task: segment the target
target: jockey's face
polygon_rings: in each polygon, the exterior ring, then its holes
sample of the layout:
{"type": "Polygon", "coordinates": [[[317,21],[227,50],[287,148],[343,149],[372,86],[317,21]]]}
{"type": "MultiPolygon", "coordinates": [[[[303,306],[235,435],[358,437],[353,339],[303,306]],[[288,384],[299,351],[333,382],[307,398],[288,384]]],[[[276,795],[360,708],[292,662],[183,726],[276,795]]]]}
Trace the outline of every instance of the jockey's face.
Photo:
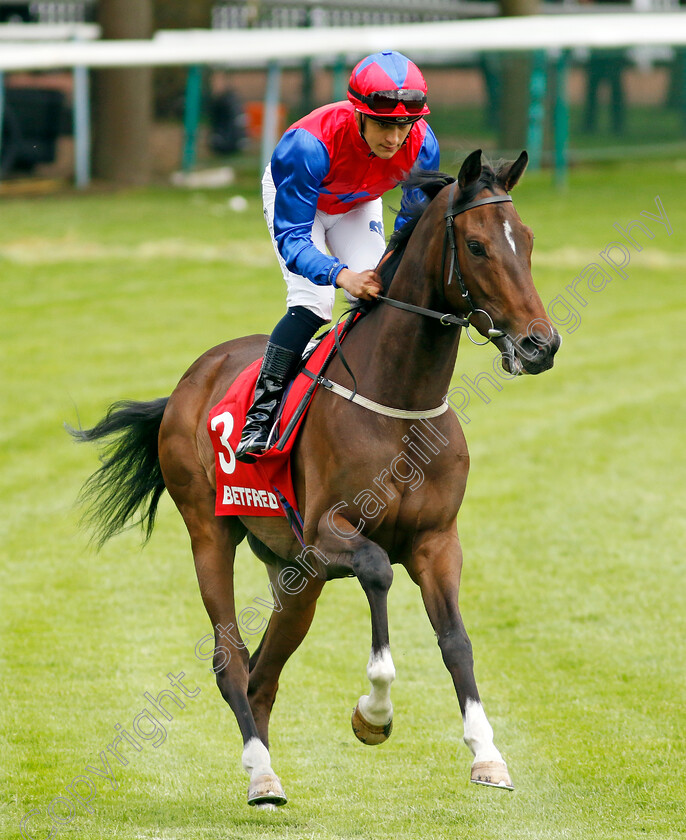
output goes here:
{"type": "Polygon", "coordinates": [[[390,123],[375,119],[368,115],[357,112],[356,115],[360,131],[372,152],[381,159],[390,159],[399,151],[410,132],[413,123],[390,123]]]}

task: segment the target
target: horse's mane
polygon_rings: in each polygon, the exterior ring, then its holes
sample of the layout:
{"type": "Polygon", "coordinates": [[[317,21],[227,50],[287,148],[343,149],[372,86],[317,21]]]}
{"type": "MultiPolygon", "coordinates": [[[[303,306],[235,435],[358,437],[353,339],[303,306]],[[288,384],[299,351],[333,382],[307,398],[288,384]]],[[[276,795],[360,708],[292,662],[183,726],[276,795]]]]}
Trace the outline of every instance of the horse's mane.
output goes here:
{"type": "Polygon", "coordinates": [[[403,188],[409,190],[415,190],[414,199],[407,209],[407,221],[391,235],[379,272],[383,283],[384,294],[386,294],[399,265],[412,233],[433,199],[443,188],[457,180],[452,176],[439,171],[414,170],[403,184],[403,188]]]}
{"type": "MultiPolygon", "coordinates": [[[[383,284],[383,294],[386,295],[401,261],[410,238],[419,221],[433,200],[444,187],[456,181],[455,177],[441,171],[423,170],[416,169],[412,171],[402,185],[405,190],[415,191],[414,200],[406,209],[407,221],[392,234],[378,270],[383,284]]],[[[498,181],[501,170],[506,166],[506,162],[500,162],[494,166],[489,163],[484,163],[480,177],[461,191],[456,207],[471,201],[485,188],[493,189],[498,181]]],[[[351,311],[358,311],[362,314],[369,312],[376,304],[372,301],[361,301],[351,306],[351,311]]]]}

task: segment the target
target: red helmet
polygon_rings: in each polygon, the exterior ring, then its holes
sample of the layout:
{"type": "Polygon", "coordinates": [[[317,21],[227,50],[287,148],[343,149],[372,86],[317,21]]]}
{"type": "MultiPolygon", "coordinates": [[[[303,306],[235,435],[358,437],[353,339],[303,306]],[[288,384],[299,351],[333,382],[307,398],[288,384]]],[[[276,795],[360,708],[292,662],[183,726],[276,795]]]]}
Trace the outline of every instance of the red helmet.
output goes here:
{"type": "Polygon", "coordinates": [[[356,109],[362,113],[388,121],[402,123],[413,122],[430,112],[427,103],[427,85],[419,68],[405,56],[395,51],[386,51],[368,56],[358,63],[351,74],[347,96],[356,109]]]}

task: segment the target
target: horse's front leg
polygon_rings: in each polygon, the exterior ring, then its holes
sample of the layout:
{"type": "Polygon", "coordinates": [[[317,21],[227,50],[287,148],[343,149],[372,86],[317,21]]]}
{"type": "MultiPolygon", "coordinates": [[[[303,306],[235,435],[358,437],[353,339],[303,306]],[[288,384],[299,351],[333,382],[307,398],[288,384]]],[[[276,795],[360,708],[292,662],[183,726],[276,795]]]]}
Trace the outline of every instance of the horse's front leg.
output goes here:
{"type": "Polygon", "coordinates": [[[393,578],[393,573],[388,555],[381,547],[356,532],[348,521],[338,514],[324,516],[320,522],[318,545],[329,559],[326,576],[335,577],[352,572],[358,579],[369,602],[371,617],[372,643],[367,669],[370,686],[370,694],[361,696],[353,712],[351,722],[354,733],[359,740],[368,745],[380,744],[389,738],[392,729],[393,709],[390,697],[391,684],[395,678],[395,670],[390,649],[387,604],[388,594],[393,578]]]}
{"type": "Polygon", "coordinates": [[[472,647],[464,626],[458,605],[458,596],[462,562],[461,549],[456,529],[449,531],[430,533],[417,541],[408,570],[413,580],[419,585],[428,615],[436,633],[444,662],[453,679],[464,723],[464,740],[474,755],[471,773],[471,782],[513,790],[507,767],[493,740],[493,731],[482,706],[474,675],[472,647]]]}
{"type": "Polygon", "coordinates": [[[365,744],[376,745],[388,739],[392,731],[393,709],[390,697],[391,685],[395,677],[395,669],[391,654],[388,624],[387,599],[393,576],[392,568],[387,554],[376,544],[367,540],[354,554],[352,560],[353,570],[361,584],[370,605],[372,632],[372,645],[366,671],[370,684],[370,693],[360,697],[352,715],[351,724],[356,737],[365,744]]]}

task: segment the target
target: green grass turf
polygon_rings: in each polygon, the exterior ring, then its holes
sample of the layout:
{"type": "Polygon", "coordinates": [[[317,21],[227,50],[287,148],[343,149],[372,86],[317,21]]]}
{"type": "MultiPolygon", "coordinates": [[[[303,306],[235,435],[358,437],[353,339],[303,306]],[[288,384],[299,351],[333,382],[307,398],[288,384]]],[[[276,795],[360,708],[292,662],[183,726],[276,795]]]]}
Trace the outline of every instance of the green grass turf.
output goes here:
{"type": "MultiPolygon", "coordinates": [[[[337,581],[324,590],[311,632],[285,670],[272,720],[272,757],[291,801],[275,815],[248,809],[237,725],[193,647],[210,629],[197,590],[187,535],[169,499],[164,499],[155,533],[144,551],[134,531],[116,538],[98,555],[89,548],[73,506],[80,484],[98,465],[95,450],[70,443],[62,422],[93,424],[115,398],[149,399],[168,394],[190,362],[212,344],[250,332],[268,332],[283,310],[283,289],[259,207],[256,175],[219,194],[149,190],[4,201],[0,205],[2,384],[0,411],[0,531],[2,542],[0,728],[0,836],[18,839],[21,816],[36,808],[26,836],[49,837],[48,805],[114,740],[116,723],[128,728],[146,704],[142,694],[169,688],[166,673],[183,671],[199,695],[173,714],[164,743],[130,755],[129,766],[116,768],[117,790],[102,781],[89,813],[82,809],[56,836],[79,838],[476,838],[490,840],[685,837],[684,557],[686,488],[683,448],[685,161],[574,170],[566,193],[554,193],[547,174],[527,176],[515,192],[517,210],[536,232],[535,278],[544,301],[569,292],[565,289],[617,233],[614,227],[653,211],[659,193],[674,232],[646,219],[655,235],[603,291],[589,293],[550,373],[493,386],[483,383],[489,403],[473,394],[466,428],[473,468],[459,523],[465,556],[461,601],[484,703],[517,789],[513,794],[472,786],[458,706],[417,591],[399,568],[390,595],[390,630],[398,677],[393,689],[396,728],[387,745],[369,749],[356,742],[349,726],[350,710],[366,686],[365,668],[370,644],[367,602],[355,580],[337,581]],[[237,191],[249,198],[245,214],[231,213],[225,201],[237,191]]],[[[238,608],[266,594],[266,574],[244,544],[238,552],[238,608]]],[[[463,343],[454,381],[489,370],[493,351],[463,343]]]]}

